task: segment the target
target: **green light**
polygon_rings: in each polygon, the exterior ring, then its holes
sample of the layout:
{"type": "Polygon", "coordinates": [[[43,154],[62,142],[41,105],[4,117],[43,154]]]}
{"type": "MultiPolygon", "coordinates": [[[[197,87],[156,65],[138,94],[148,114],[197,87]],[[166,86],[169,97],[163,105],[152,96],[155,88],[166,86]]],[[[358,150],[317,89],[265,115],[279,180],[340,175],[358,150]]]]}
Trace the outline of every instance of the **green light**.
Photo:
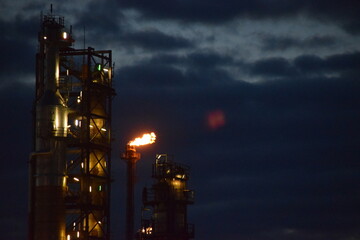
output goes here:
{"type": "Polygon", "coordinates": [[[97,70],[100,71],[101,71],[101,64],[98,64],[97,66],[97,70]]]}
{"type": "Polygon", "coordinates": [[[102,187],[103,186],[99,185],[98,190],[101,191],[102,191],[102,187]]]}

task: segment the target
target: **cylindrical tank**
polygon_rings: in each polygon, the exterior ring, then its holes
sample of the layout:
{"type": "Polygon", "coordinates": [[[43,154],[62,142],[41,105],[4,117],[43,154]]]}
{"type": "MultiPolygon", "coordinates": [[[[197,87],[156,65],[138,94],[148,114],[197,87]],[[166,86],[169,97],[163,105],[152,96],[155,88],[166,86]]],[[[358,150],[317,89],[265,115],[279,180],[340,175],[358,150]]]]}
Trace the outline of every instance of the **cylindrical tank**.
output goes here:
{"type": "Polygon", "coordinates": [[[64,101],[58,89],[59,83],[59,49],[63,43],[61,40],[63,25],[63,19],[52,16],[46,16],[43,20],[43,30],[41,34],[40,43],[43,47],[39,49],[44,49],[44,83],[44,91],[36,103],[35,119],[36,125],[36,135],[35,152],[33,155],[33,168],[32,172],[34,180],[33,201],[33,235],[30,239],[39,240],[65,240],[66,236],[65,229],[65,203],[66,179],[65,175],[66,159],[66,142],[68,119],[68,112],[64,101]]]}

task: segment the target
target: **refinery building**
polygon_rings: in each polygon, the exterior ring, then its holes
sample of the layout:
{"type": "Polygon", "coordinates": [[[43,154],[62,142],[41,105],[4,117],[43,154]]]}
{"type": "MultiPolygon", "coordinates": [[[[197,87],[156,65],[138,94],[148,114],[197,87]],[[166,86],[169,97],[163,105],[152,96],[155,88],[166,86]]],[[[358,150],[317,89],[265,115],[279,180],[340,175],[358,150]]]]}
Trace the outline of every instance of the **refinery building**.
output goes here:
{"type": "MultiPolygon", "coordinates": [[[[113,86],[113,63],[111,50],[97,50],[91,47],[75,50],[72,28],[65,23],[64,17],[55,15],[51,12],[41,16],[40,30],[38,36],[39,47],[36,56],[36,81],[33,110],[33,150],[30,155],[29,168],[29,240],[116,240],[111,236],[110,199],[112,178],[111,174],[112,110],[112,99],[116,95],[113,86]]],[[[189,168],[175,162],[165,154],[158,154],[153,165],[152,174],[154,181],[152,187],[143,191],[143,207],[135,207],[142,216],[141,223],[136,224],[138,230],[134,230],[133,218],[125,224],[131,227],[126,239],[171,240],[186,240],[194,238],[194,225],[187,223],[187,206],[194,202],[194,192],[186,187],[189,176],[189,168]]]]}

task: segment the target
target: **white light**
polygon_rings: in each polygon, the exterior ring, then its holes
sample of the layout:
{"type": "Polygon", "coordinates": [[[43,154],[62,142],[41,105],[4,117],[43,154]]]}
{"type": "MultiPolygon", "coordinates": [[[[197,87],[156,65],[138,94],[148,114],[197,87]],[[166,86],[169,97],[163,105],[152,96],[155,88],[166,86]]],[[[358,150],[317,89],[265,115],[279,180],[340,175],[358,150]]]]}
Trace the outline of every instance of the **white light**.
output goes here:
{"type": "Polygon", "coordinates": [[[71,239],[70,235],[67,235],[67,240],[71,240],[71,239]]]}
{"type": "Polygon", "coordinates": [[[43,39],[46,40],[47,38],[47,36],[44,36],[43,39]]]}
{"type": "Polygon", "coordinates": [[[93,128],[93,125],[89,125],[90,128],[93,128]]]}
{"type": "Polygon", "coordinates": [[[101,224],[101,221],[98,221],[98,224],[101,224]]]}
{"type": "Polygon", "coordinates": [[[152,227],[148,227],[147,229],[146,227],[146,234],[152,234],[152,227]]]}
{"type": "Polygon", "coordinates": [[[104,68],[102,69],[106,72],[110,71],[108,70],[110,69],[104,68]]]}
{"type": "Polygon", "coordinates": [[[77,238],[81,237],[80,236],[80,232],[78,230],[77,232],[77,238]]]}
{"type": "Polygon", "coordinates": [[[101,128],[101,131],[108,131],[104,128],[101,128]]]}
{"type": "Polygon", "coordinates": [[[84,163],[82,161],[81,165],[81,168],[84,168],[84,163]]]}
{"type": "MultiPolygon", "coordinates": [[[[78,178],[74,177],[73,179],[78,182],[79,181],[80,181],[78,178]]],[[[74,224],[75,224],[75,223],[74,222],[74,224]]]]}
{"type": "Polygon", "coordinates": [[[67,32],[63,32],[63,39],[67,39],[67,32]]]}
{"type": "Polygon", "coordinates": [[[75,122],[75,126],[78,126],[79,124],[79,122],[76,118],[75,122]]]}
{"type": "Polygon", "coordinates": [[[92,192],[92,187],[90,185],[89,189],[89,192],[92,192]]]}

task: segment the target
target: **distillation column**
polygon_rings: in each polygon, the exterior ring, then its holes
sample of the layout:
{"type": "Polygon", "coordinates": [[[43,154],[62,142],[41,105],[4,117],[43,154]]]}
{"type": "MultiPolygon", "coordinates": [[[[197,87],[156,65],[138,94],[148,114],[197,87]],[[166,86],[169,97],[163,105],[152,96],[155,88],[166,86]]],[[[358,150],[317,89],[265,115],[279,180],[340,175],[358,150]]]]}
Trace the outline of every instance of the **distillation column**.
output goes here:
{"type": "Polygon", "coordinates": [[[39,49],[37,56],[35,100],[33,112],[34,116],[34,150],[30,158],[29,240],[110,240],[111,141],[111,103],[115,92],[112,86],[112,52],[108,50],[97,51],[90,47],[86,49],[72,49],[73,40],[70,32],[65,32],[64,18],[51,14],[42,16],[39,37],[39,49]]]}
{"type": "Polygon", "coordinates": [[[37,88],[34,113],[35,115],[35,144],[34,148],[35,152],[31,155],[30,164],[30,195],[30,223],[29,238],[33,240],[65,240],[65,208],[64,199],[66,188],[65,165],[67,127],[68,123],[67,118],[67,107],[64,100],[59,91],[59,49],[72,44],[64,37],[63,24],[64,20],[60,17],[49,16],[45,16],[42,20],[42,30],[39,35],[40,49],[37,55],[37,88]]]}

